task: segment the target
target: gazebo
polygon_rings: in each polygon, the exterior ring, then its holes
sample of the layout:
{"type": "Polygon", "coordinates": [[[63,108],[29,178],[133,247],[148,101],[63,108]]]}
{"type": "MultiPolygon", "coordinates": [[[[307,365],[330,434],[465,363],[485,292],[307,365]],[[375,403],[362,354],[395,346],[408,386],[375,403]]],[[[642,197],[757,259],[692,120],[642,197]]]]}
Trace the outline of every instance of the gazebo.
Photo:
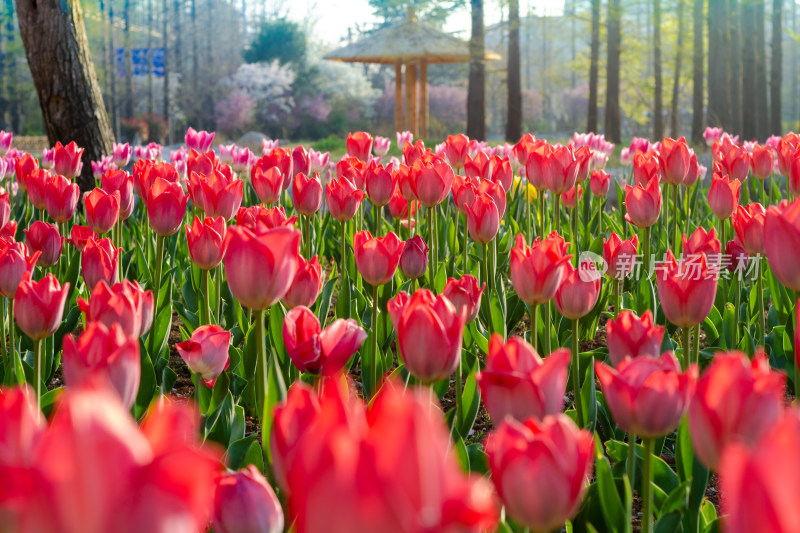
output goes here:
{"type": "MultiPolygon", "coordinates": [[[[427,137],[429,122],[427,84],[427,68],[429,63],[457,63],[470,61],[469,44],[466,42],[416,19],[413,8],[408,10],[408,19],[380,29],[358,41],[326,54],[323,58],[334,61],[389,64],[395,64],[395,131],[409,130],[417,137],[427,137]],[[406,88],[405,101],[405,114],[403,107],[402,85],[404,71],[406,88]]],[[[495,54],[486,54],[485,59],[494,60],[500,58],[495,54]]]]}

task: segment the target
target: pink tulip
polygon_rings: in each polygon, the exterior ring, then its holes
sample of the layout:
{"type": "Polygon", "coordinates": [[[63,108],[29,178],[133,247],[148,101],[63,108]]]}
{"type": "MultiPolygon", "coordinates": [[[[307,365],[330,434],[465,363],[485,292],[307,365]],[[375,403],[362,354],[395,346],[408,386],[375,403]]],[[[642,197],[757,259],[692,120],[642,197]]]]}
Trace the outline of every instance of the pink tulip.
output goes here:
{"type": "Polygon", "coordinates": [[[565,193],[575,185],[580,167],[580,161],[576,160],[575,156],[572,150],[565,146],[553,147],[547,159],[547,170],[545,177],[547,188],[554,194],[560,195],[565,193]]]}
{"type": "Polygon", "coordinates": [[[112,285],[118,282],[119,274],[118,264],[119,260],[120,248],[115,248],[112,241],[108,238],[100,239],[90,238],[87,243],[82,252],[81,266],[84,281],[88,290],[92,290],[100,281],[112,285]]]}
{"type": "Polygon", "coordinates": [[[518,234],[515,245],[511,250],[510,265],[512,284],[519,297],[526,303],[530,305],[537,305],[545,303],[552,299],[567,272],[566,266],[572,256],[567,254],[568,246],[560,236],[554,232],[541,241],[537,238],[529,249],[525,244],[523,234],[518,234]]]}
{"type": "Polygon", "coordinates": [[[617,367],[627,358],[649,357],[658,358],[665,328],[661,326],[654,325],[652,311],[648,309],[640,318],[630,310],[622,310],[615,319],[609,320],[606,324],[607,341],[609,358],[613,366],[617,367]]]}
{"type": "Polygon", "coordinates": [[[179,184],[157,177],[147,192],[146,202],[148,218],[153,231],[160,236],[170,236],[178,231],[184,218],[188,197],[183,191],[179,184]]]}
{"type": "Polygon", "coordinates": [[[100,188],[96,188],[84,194],[84,199],[86,214],[87,225],[99,235],[103,235],[112,229],[117,221],[120,214],[120,203],[121,195],[119,191],[115,191],[110,193],[100,188]]]}
{"type": "Polygon", "coordinates": [[[763,206],[759,203],[752,203],[747,206],[739,206],[733,216],[733,224],[737,235],[749,255],[755,255],[764,254],[765,250],[764,240],[765,210],[763,206]]]}
{"type": "Polygon", "coordinates": [[[81,159],[84,149],[78,147],[76,143],[73,141],[64,147],[60,142],[56,142],[54,149],[54,164],[53,169],[55,174],[62,175],[72,180],[80,174],[83,166],[81,159]]]}
{"type": "Polygon", "coordinates": [[[418,233],[405,242],[399,261],[399,267],[404,276],[410,279],[417,279],[423,276],[427,269],[429,247],[418,233]]]}
{"type": "Polygon", "coordinates": [[[531,418],[540,420],[548,415],[561,413],[564,403],[564,395],[570,358],[570,351],[566,349],[558,349],[543,360],[534,348],[520,337],[511,337],[505,345],[501,336],[493,334],[490,339],[485,368],[477,376],[484,404],[492,419],[497,423],[509,417],[521,422],[531,418]]]}
{"type": "Polygon", "coordinates": [[[112,170],[107,172],[101,177],[102,189],[110,194],[118,190],[120,194],[120,218],[125,221],[132,213],[134,206],[133,175],[121,170],[112,170]]]}
{"type": "Polygon", "coordinates": [[[365,175],[365,179],[366,191],[372,203],[378,207],[382,207],[388,204],[395,186],[394,176],[390,170],[374,163],[367,168],[365,175]]]}
{"type": "Polygon", "coordinates": [[[348,134],[346,141],[347,152],[350,157],[355,157],[362,161],[366,162],[368,161],[372,150],[373,140],[372,136],[367,132],[358,131],[358,132],[348,134]]]}
{"type": "Polygon", "coordinates": [[[198,131],[191,127],[189,127],[185,136],[185,143],[187,148],[195,150],[198,152],[205,152],[209,150],[215,136],[215,132],[208,132],[203,130],[198,131]]]}
{"type": "Polygon", "coordinates": [[[665,184],[674,185],[679,185],[683,183],[689,170],[691,154],[685,138],[681,137],[677,141],[671,138],[666,138],[662,141],[659,153],[659,163],[662,176],[665,184]]]}
{"type": "Polygon", "coordinates": [[[114,163],[118,168],[121,168],[127,166],[129,162],[131,157],[132,151],[130,144],[126,143],[114,143],[113,146],[112,155],[114,163]]]}
{"type": "Polygon", "coordinates": [[[63,240],[59,233],[58,227],[54,224],[39,221],[32,223],[29,229],[24,231],[29,252],[31,255],[35,252],[41,252],[37,264],[44,268],[50,267],[56,265],[60,259],[63,247],[63,240]]]}
{"type": "Polygon", "coordinates": [[[277,496],[264,477],[254,465],[250,464],[245,469],[219,477],[216,487],[214,501],[213,529],[217,533],[281,533],[284,528],[284,514],[277,496]]]}
{"type": "Polygon", "coordinates": [[[609,238],[603,240],[603,258],[607,267],[607,273],[612,279],[621,280],[631,273],[636,263],[637,256],[638,236],[636,235],[629,239],[623,241],[613,230],[609,238]]]}
{"type": "Polygon", "coordinates": [[[29,258],[26,253],[26,248],[24,244],[0,237],[0,295],[9,298],[13,298],[18,287],[25,273],[32,271],[42,252],[35,251],[29,258]]]}
{"type": "Polygon", "coordinates": [[[345,366],[350,358],[356,353],[367,337],[367,333],[352,319],[337,319],[323,330],[317,318],[310,309],[304,306],[298,306],[289,311],[284,319],[283,332],[284,345],[294,365],[302,372],[330,376],[335,374],[345,366]]]}
{"type": "Polygon", "coordinates": [[[783,208],[776,206],[770,206],[766,213],[764,225],[764,249],[771,269],[777,279],[792,291],[800,291],[800,268],[797,267],[800,262],[800,198],[783,208]]]}
{"type": "Polygon", "coordinates": [[[607,195],[610,187],[610,175],[602,170],[593,170],[590,176],[590,187],[592,194],[598,197],[603,197],[607,195]]]}
{"type": "Polygon", "coordinates": [[[289,289],[282,299],[285,305],[289,308],[301,306],[312,307],[322,288],[323,281],[322,276],[322,268],[316,255],[309,261],[298,255],[298,267],[289,289]]]}
{"type": "Polygon", "coordinates": [[[500,224],[500,216],[498,208],[494,200],[487,194],[478,193],[470,206],[466,206],[467,225],[470,236],[473,240],[479,243],[486,244],[496,237],[500,224]]]}
{"type": "Polygon", "coordinates": [[[596,270],[593,263],[586,261],[576,268],[567,262],[566,273],[554,296],[554,301],[556,308],[564,317],[574,320],[581,318],[589,313],[594,307],[598,300],[601,283],[601,275],[596,270]]]}
{"type": "Polygon", "coordinates": [[[693,393],[697,376],[697,367],[693,365],[682,375],[677,359],[669,352],[665,352],[659,358],[643,357],[623,360],[616,369],[610,367],[599,361],[595,363],[595,371],[612,414],[617,425],[626,432],[645,438],[658,438],[675,430],[686,411],[693,393]]]}
{"type": "Polygon", "coordinates": [[[229,364],[229,352],[231,333],[216,325],[204,325],[196,328],[188,340],[176,344],[176,348],[181,357],[193,373],[198,374],[206,386],[212,388],[216,379],[229,364]]]}
{"type": "Polygon", "coordinates": [[[302,173],[298,173],[294,178],[292,185],[293,200],[295,209],[299,214],[309,216],[315,214],[320,208],[322,204],[323,194],[323,189],[318,175],[308,176],[302,173]]]}
{"type": "Polygon", "coordinates": [[[460,279],[450,278],[447,281],[442,293],[446,297],[450,300],[459,315],[463,313],[466,318],[466,324],[470,323],[476,319],[481,306],[481,298],[487,284],[480,285],[475,277],[469,274],[465,274],[460,279]]]}
{"type": "Polygon", "coordinates": [[[360,190],[346,177],[337,179],[333,179],[325,186],[325,198],[328,209],[334,219],[340,222],[345,222],[351,219],[355,214],[364,197],[364,192],[360,190]]]}
{"type": "Polygon", "coordinates": [[[143,291],[137,282],[123,281],[110,287],[103,281],[98,282],[92,291],[88,301],[81,298],[77,299],[78,306],[85,315],[87,323],[96,321],[102,323],[109,328],[116,324],[120,326],[126,336],[136,338],[145,334],[150,328],[153,318],[153,295],[151,290],[143,291]]]}
{"type": "Polygon", "coordinates": [[[44,204],[49,216],[56,222],[65,223],[72,219],[77,207],[78,201],[80,197],[80,189],[78,185],[70,182],[65,176],[56,175],[54,176],[49,176],[45,184],[44,193],[44,204]]]}
{"type": "Polygon", "coordinates": [[[189,252],[193,262],[202,270],[210,270],[216,267],[222,260],[225,254],[227,241],[226,236],[227,230],[225,221],[222,217],[212,218],[206,218],[202,221],[196,216],[191,226],[185,226],[189,252]]]}
{"type": "Polygon", "coordinates": [[[416,160],[412,166],[409,174],[411,187],[414,197],[423,205],[431,208],[442,202],[450,193],[454,179],[453,169],[440,156],[423,156],[416,160]]]}
{"type": "Polygon", "coordinates": [[[393,277],[399,263],[404,244],[394,232],[389,232],[385,237],[372,237],[369,231],[363,230],[355,234],[353,240],[353,247],[356,266],[365,282],[374,287],[388,283],[393,277]]]}
{"type": "Polygon", "coordinates": [[[729,218],[738,207],[741,182],[736,180],[729,180],[728,175],[722,177],[714,173],[708,195],[708,202],[711,210],[719,220],[725,220],[729,218]]]}
{"type": "Polygon", "coordinates": [[[38,282],[30,279],[30,273],[26,271],[15,293],[14,317],[19,328],[32,339],[36,341],[53,335],[60,325],[69,291],[70,284],[66,283],[62,286],[52,274],[48,274],[38,282]]]}
{"type": "Polygon", "coordinates": [[[678,263],[669,249],[666,258],[657,276],[657,283],[658,295],[666,318],[673,324],[682,328],[692,327],[700,323],[707,317],[713,306],[717,288],[717,280],[709,269],[708,264],[708,259],[703,255],[693,259],[688,258],[678,263]]]}
{"type": "Polygon", "coordinates": [[[258,166],[253,166],[251,173],[251,182],[258,197],[264,204],[269,205],[278,201],[282,190],[284,176],[278,167],[272,167],[265,169],[258,166]]]}
{"type": "Polygon", "coordinates": [[[634,188],[626,184],[626,200],[624,203],[626,210],[625,219],[630,223],[637,227],[644,228],[652,226],[658,219],[660,214],[662,203],[662,195],[658,179],[653,178],[647,184],[646,189],[643,185],[637,184],[634,188]]]}

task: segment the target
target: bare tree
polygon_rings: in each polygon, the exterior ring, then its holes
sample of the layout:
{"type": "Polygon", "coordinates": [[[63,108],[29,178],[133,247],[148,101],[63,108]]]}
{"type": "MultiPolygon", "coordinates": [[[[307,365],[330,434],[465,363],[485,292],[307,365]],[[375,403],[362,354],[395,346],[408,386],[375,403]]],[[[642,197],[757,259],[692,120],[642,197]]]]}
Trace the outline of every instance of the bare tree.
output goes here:
{"type": "Polygon", "coordinates": [[[741,134],[747,139],[756,138],[758,131],[758,123],[762,118],[757,112],[756,97],[756,66],[757,58],[755,41],[756,27],[755,2],[751,0],[743,0],[741,12],[743,25],[742,62],[746,74],[742,80],[742,92],[744,104],[741,134]]]}
{"type": "Polygon", "coordinates": [[[600,25],[600,14],[601,4],[600,0],[591,0],[591,18],[592,16],[591,29],[590,61],[589,82],[589,96],[587,118],[587,132],[596,132],[598,124],[598,81],[599,73],[600,25]]]}
{"type": "Polygon", "coordinates": [[[133,85],[132,58],[131,42],[130,37],[130,12],[131,4],[130,0],[125,0],[123,17],[124,21],[124,43],[125,65],[126,86],[125,97],[125,114],[128,118],[133,117],[134,102],[133,85]]]}
{"type": "Polygon", "coordinates": [[[110,100],[111,124],[115,135],[119,134],[118,100],[116,86],[117,71],[116,64],[116,51],[114,41],[114,29],[115,25],[113,4],[113,0],[108,0],[109,37],[109,44],[110,70],[109,74],[110,78],[110,92],[111,96],[110,100]]]}
{"type": "Polygon", "coordinates": [[[756,138],[763,141],[768,137],[769,133],[768,87],[766,63],[765,18],[765,0],[755,0],[755,8],[756,30],[755,36],[756,56],[755,72],[756,80],[756,111],[759,117],[757,125],[756,138]]]}
{"type": "Polygon", "coordinates": [[[692,141],[698,143],[702,140],[704,117],[704,112],[703,108],[704,100],[704,67],[703,63],[704,59],[703,38],[703,12],[705,0],[694,0],[693,17],[693,94],[692,141]]]}
{"type": "Polygon", "coordinates": [[[621,113],[619,100],[620,96],[620,76],[621,32],[621,9],[620,0],[608,0],[608,32],[607,51],[608,55],[607,64],[607,80],[605,122],[605,135],[612,142],[621,143],[621,113]]]}
{"type": "Polygon", "coordinates": [[[83,156],[83,170],[78,182],[83,191],[95,187],[90,162],[112,151],[113,135],[105,110],[90,53],[80,3],[55,0],[15,0],[19,19],[20,33],[38,96],[48,137],[50,143],[74,141],[85,149],[83,156]]]}
{"type": "Polygon", "coordinates": [[[670,117],[670,136],[676,139],[679,135],[679,115],[680,109],[679,102],[680,76],[682,60],[683,37],[684,25],[684,0],[677,0],[678,31],[676,51],[675,68],[673,79],[672,98],[670,117]]]}
{"type": "Polygon", "coordinates": [[[729,0],[729,14],[727,27],[728,33],[728,48],[729,78],[730,104],[729,117],[730,123],[726,125],[726,129],[731,132],[740,133],[742,129],[743,112],[742,99],[742,61],[740,49],[742,40],[741,18],[738,0],[729,0]]]}
{"type": "Polygon", "coordinates": [[[486,125],[485,92],[486,77],[485,70],[485,48],[483,0],[471,0],[471,15],[470,64],[467,101],[467,135],[471,138],[482,140],[486,138],[486,125]]]}
{"type": "Polygon", "coordinates": [[[522,108],[521,85],[520,56],[519,29],[520,24],[519,17],[519,0],[509,0],[509,38],[507,64],[507,87],[508,91],[507,106],[506,139],[511,142],[518,140],[522,134],[522,108]]]}
{"type": "Polygon", "coordinates": [[[654,139],[661,139],[664,135],[663,112],[663,88],[662,75],[661,52],[661,4],[660,0],[654,0],[653,5],[653,63],[655,83],[654,92],[654,104],[653,115],[654,139]]]}
{"type": "Polygon", "coordinates": [[[728,54],[730,34],[728,30],[728,0],[708,0],[709,7],[708,12],[709,43],[708,48],[708,82],[709,92],[713,91],[714,98],[708,98],[708,112],[707,125],[730,127],[730,64],[728,60],[728,54]]]}
{"type": "Polygon", "coordinates": [[[782,40],[783,36],[782,27],[782,0],[773,0],[771,28],[772,32],[770,83],[770,133],[774,135],[779,135],[782,131],[782,115],[781,94],[782,72],[782,40]]]}

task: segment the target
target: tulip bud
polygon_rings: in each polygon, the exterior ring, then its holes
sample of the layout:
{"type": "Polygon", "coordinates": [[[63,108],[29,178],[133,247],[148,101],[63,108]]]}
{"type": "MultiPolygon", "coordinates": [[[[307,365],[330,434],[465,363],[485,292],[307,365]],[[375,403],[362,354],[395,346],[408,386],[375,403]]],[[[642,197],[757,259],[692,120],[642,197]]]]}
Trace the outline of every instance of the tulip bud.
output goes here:
{"type": "Polygon", "coordinates": [[[348,134],[346,141],[347,152],[350,157],[355,157],[362,161],[366,162],[368,161],[372,150],[373,138],[368,132],[362,132],[357,132],[348,134]]]}
{"type": "Polygon", "coordinates": [[[78,185],[70,182],[65,176],[56,175],[54,176],[49,176],[45,185],[44,194],[44,199],[45,207],[50,217],[57,222],[64,223],[71,220],[76,210],[78,201],[80,196],[80,189],[78,185]]]}
{"type": "Polygon", "coordinates": [[[624,203],[626,210],[625,219],[630,223],[637,227],[644,228],[654,225],[660,214],[662,202],[662,195],[658,179],[653,178],[649,181],[645,189],[644,185],[638,184],[634,187],[626,184],[626,200],[624,203]]]}
{"type": "Polygon", "coordinates": [[[592,194],[598,197],[603,197],[608,194],[610,186],[610,175],[602,170],[593,170],[590,176],[590,187],[592,194]]]}
{"type": "Polygon", "coordinates": [[[229,364],[229,349],[231,333],[216,325],[205,325],[197,328],[188,340],[176,344],[176,348],[184,361],[193,373],[199,374],[206,386],[213,387],[214,382],[229,364]]]}
{"type": "Polygon", "coordinates": [[[478,194],[475,198],[472,204],[466,207],[467,224],[470,236],[474,241],[484,244],[489,242],[496,236],[499,229],[500,222],[498,209],[493,199],[488,194],[478,194]]]}
{"type": "Polygon", "coordinates": [[[621,311],[616,318],[608,321],[606,325],[609,358],[612,364],[617,368],[626,358],[649,357],[657,358],[659,354],[665,327],[654,325],[652,311],[648,309],[641,318],[631,311],[627,310],[621,311]]]}
{"type": "Polygon", "coordinates": [[[309,216],[315,214],[320,208],[322,203],[323,191],[318,174],[309,177],[302,173],[298,173],[293,180],[292,189],[294,206],[297,212],[303,215],[309,216]]]}
{"type": "Polygon", "coordinates": [[[708,202],[711,210],[719,220],[725,220],[729,218],[736,209],[739,203],[739,198],[741,182],[736,180],[730,181],[727,175],[722,177],[714,173],[708,195],[708,202]]]}
{"type": "Polygon", "coordinates": [[[372,237],[369,231],[363,230],[355,234],[353,240],[353,247],[356,265],[364,281],[373,286],[383,285],[392,279],[399,263],[404,244],[394,232],[389,232],[385,237],[372,237]]]}
{"type": "Polygon", "coordinates": [[[423,276],[427,269],[429,248],[421,236],[417,234],[405,242],[399,261],[399,267],[404,276],[410,279],[417,279],[423,276]]]}
{"type": "Polygon", "coordinates": [[[554,301],[556,307],[560,314],[569,319],[575,320],[587,315],[594,307],[599,296],[601,281],[601,276],[591,261],[586,261],[576,268],[567,262],[566,274],[555,294],[554,301]]]}
{"type": "Polygon", "coordinates": [[[81,263],[83,276],[87,289],[91,291],[100,281],[112,285],[118,282],[118,266],[119,256],[121,249],[115,248],[110,238],[98,239],[90,238],[82,251],[82,256],[81,263]]]}
{"type": "Polygon", "coordinates": [[[86,212],[87,225],[98,234],[103,235],[112,229],[115,225],[120,214],[120,200],[121,196],[119,191],[109,193],[100,188],[96,188],[84,194],[84,200],[86,212]]]}
{"type": "Polygon", "coordinates": [[[53,335],[61,324],[64,308],[69,292],[70,283],[66,283],[62,286],[52,274],[47,274],[42,280],[37,282],[30,279],[30,273],[26,272],[15,293],[14,317],[19,328],[33,340],[39,340],[53,335]]]}
{"type": "Polygon", "coordinates": [[[733,223],[736,234],[743,245],[748,254],[752,256],[762,254],[765,252],[764,237],[765,217],[766,213],[764,207],[759,203],[752,203],[747,206],[739,206],[733,215],[733,223]]]}
{"type": "MultiPolygon", "coordinates": [[[[798,266],[800,259],[800,199],[796,199],[783,209],[776,206],[770,206],[765,215],[764,230],[764,249],[771,269],[776,278],[786,287],[794,291],[800,291],[800,270],[798,266]]],[[[746,261],[744,265],[735,262],[734,267],[740,267],[741,273],[746,266],[746,261]]],[[[729,251],[729,255],[734,255],[729,251]]]]}
{"type": "Polygon", "coordinates": [[[542,240],[537,237],[530,248],[526,246],[523,235],[518,233],[515,245],[511,250],[510,259],[510,265],[512,284],[519,297],[529,305],[538,305],[546,302],[553,298],[567,271],[567,264],[572,256],[567,254],[568,246],[560,236],[554,232],[542,240]]]}
{"type": "Polygon", "coordinates": [[[222,260],[225,254],[227,242],[226,237],[226,226],[225,221],[222,217],[212,218],[206,218],[202,221],[196,216],[191,226],[185,226],[189,251],[192,261],[202,270],[210,270],[216,267],[222,260]]]}
{"type": "Polygon", "coordinates": [[[24,231],[30,255],[37,251],[41,253],[38,260],[38,265],[44,268],[56,265],[60,258],[63,246],[63,240],[59,233],[57,225],[40,221],[33,222],[29,229],[24,231]]]}
{"type": "Polygon", "coordinates": [[[283,298],[284,304],[289,308],[301,306],[312,307],[322,288],[322,270],[317,256],[316,255],[309,261],[298,255],[298,267],[289,289],[283,298]]]}
{"type": "Polygon", "coordinates": [[[220,477],[217,483],[214,500],[214,513],[213,528],[216,533],[282,533],[284,526],[284,517],[282,508],[272,488],[254,465],[250,464],[246,469],[220,477]]]}
{"type": "Polygon", "coordinates": [[[475,320],[479,312],[482,295],[485,288],[486,284],[480,285],[475,277],[469,274],[465,274],[458,281],[454,278],[449,278],[442,293],[455,307],[458,314],[463,314],[466,318],[465,324],[468,324],[475,320]]]}

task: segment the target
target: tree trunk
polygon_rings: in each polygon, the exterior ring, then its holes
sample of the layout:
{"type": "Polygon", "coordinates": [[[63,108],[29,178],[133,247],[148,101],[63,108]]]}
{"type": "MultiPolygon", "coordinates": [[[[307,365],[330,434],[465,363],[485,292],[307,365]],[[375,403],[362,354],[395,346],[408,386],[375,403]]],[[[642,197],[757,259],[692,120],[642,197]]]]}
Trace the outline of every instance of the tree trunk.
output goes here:
{"type": "Polygon", "coordinates": [[[132,54],[130,36],[130,0],[125,0],[124,9],[124,37],[125,59],[126,92],[125,113],[127,118],[133,117],[134,113],[134,97],[133,82],[132,59],[132,54]]]}
{"type": "Polygon", "coordinates": [[[742,27],[743,38],[742,47],[742,62],[743,70],[747,73],[742,80],[742,92],[744,107],[741,133],[744,141],[757,137],[759,117],[756,104],[756,56],[755,37],[756,31],[755,8],[753,0],[745,0],[742,5],[741,13],[743,26],[742,27]]]}
{"type": "Polygon", "coordinates": [[[163,117],[167,125],[166,132],[166,142],[169,142],[171,125],[170,114],[170,98],[169,94],[170,74],[169,49],[169,37],[168,30],[169,26],[168,22],[170,18],[169,13],[168,0],[163,0],[163,24],[162,28],[163,36],[163,46],[164,50],[163,55],[164,74],[163,85],[163,117]]]}
{"type": "MultiPolygon", "coordinates": [[[[782,72],[782,39],[783,35],[782,28],[782,0],[773,0],[771,29],[772,31],[772,48],[770,77],[771,75],[770,86],[771,95],[770,100],[770,133],[774,135],[779,135],[782,131],[782,115],[781,94],[782,72]]],[[[793,81],[797,84],[797,79],[793,81]]]]}
{"type": "Polygon", "coordinates": [[[728,50],[730,98],[730,122],[725,126],[725,130],[738,135],[742,130],[742,117],[743,113],[742,98],[742,67],[741,48],[742,38],[741,19],[739,4],[739,0],[729,0],[729,16],[728,20],[729,44],[728,50]]]}
{"type": "Polygon", "coordinates": [[[680,78],[682,59],[683,36],[684,28],[684,0],[677,0],[678,32],[674,75],[673,80],[672,97],[670,117],[670,136],[674,138],[679,138],[679,114],[680,110],[679,101],[680,78]]]}
{"type": "Polygon", "coordinates": [[[173,0],[174,16],[172,21],[172,25],[174,29],[174,71],[178,79],[182,79],[183,69],[183,35],[184,33],[182,28],[183,8],[183,0],[173,0]]]}
{"type": "Polygon", "coordinates": [[[621,22],[621,11],[620,0],[608,0],[608,8],[607,77],[605,121],[605,134],[609,141],[619,144],[621,140],[621,115],[619,99],[620,87],[621,22]]]}
{"type": "Polygon", "coordinates": [[[73,141],[85,149],[83,155],[83,170],[77,181],[83,191],[95,188],[90,162],[112,152],[113,134],[105,110],[90,53],[80,3],[76,1],[62,2],[58,0],[16,0],[21,37],[40,103],[48,139],[51,145],[58,141],[65,143],[73,141]]]}
{"type": "Polygon", "coordinates": [[[709,92],[707,126],[728,126],[730,122],[730,64],[728,58],[729,41],[730,35],[728,29],[728,0],[708,0],[709,4],[708,15],[708,42],[708,82],[709,92]]]}
{"type": "Polygon", "coordinates": [[[755,0],[755,9],[756,31],[755,35],[756,45],[756,68],[755,72],[756,80],[756,109],[759,119],[757,125],[756,138],[762,141],[766,140],[769,134],[769,113],[767,97],[768,89],[768,84],[766,62],[765,21],[765,0],[755,0]]]}
{"type": "Polygon", "coordinates": [[[587,118],[587,132],[597,132],[598,122],[598,94],[599,60],[600,38],[599,34],[600,30],[600,16],[601,0],[591,0],[591,17],[592,15],[591,30],[590,61],[589,82],[589,96],[587,118]]]}
{"type": "Polygon", "coordinates": [[[471,0],[471,11],[472,19],[470,49],[470,65],[468,85],[467,108],[467,135],[473,139],[484,140],[486,136],[485,97],[485,45],[483,0],[471,0]]]}
{"type": "Polygon", "coordinates": [[[507,64],[507,88],[508,92],[507,101],[506,141],[515,142],[522,136],[522,111],[520,59],[519,26],[519,0],[509,0],[509,38],[507,64]]]}
{"type": "MultiPolygon", "coordinates": [[[[0,127],[4,129],[9,129],[7,112],[8,108],[8,104],[6,68],[6,43],[5,28],[2,23],[5,19],[5,3],[0,3],[0,127]]],[[[10,12],[8,16],[12,16],[10,12]]]]}
{"type": "Polygon", "coordinates": [[[704,67],[703,63],[704,59],[703,38],[703,16],[704,0],[694,0],[693,17],[693,105],[692,128],[691,136],[694,143],[700,143],[703,139],[704,113],[703,107],[704,101],[704,92],[703,81],[704,67]]]}
{"type": "Polygon", "coordinates": [[[653,126],[654,128],[654,140],[661,140],[664,136],[663,105],[663,86],[662,75],[661,52],[661,4],[660,0],[654,0],[653,5],[654,10],[653,27],[653,61],[655,85],[653,126]]]}
{"type": "Polygon", "coordinates": [[[153,114],[154,112],[153,75],[152,49],[153,43],[152,36],[154,31],[153,16],[153,2],[156,0],[147,0],[147,38],[148,76],[147,80],[148,88],[147,102],[148,114],[153,114]]]}
{"type": "Polygon", "coordinates": [[[110,101],[111,123],[115,137],[119,135],[119,122],[118,103],[116,87],[117,72],[116,63],[116,53],[114,41],[114,19],[113,0],[108,0],[109,16],[109,42],[110,86],[111,96],[110,101]]]}

